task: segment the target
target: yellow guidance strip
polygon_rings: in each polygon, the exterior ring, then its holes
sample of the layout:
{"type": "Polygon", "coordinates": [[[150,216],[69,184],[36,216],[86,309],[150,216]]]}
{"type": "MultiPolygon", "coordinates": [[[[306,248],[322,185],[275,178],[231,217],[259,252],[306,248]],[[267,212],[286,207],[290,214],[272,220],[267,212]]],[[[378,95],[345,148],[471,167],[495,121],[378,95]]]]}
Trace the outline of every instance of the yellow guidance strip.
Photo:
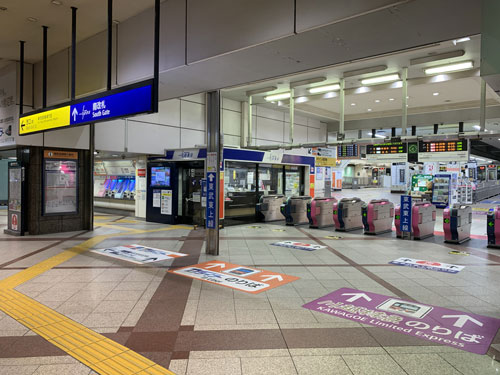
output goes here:
{"type": "Polygon", "coordinates": [[[103,375],[156,374],[175,374],[125,347],[93,331],[15,290],[2,290],[0,297],[0,309],[20,323],[61,349],[96,372],[103,375]]]}

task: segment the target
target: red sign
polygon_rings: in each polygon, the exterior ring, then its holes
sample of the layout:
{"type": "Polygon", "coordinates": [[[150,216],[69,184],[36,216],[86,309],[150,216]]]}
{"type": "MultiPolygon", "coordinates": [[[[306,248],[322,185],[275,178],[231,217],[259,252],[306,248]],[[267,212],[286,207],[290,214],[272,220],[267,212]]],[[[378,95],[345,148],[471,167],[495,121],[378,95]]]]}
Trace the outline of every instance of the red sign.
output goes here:
{"type": "Polygon", "coordinates": [[[16,214],[12,214],[11,217],[11,229],[17,231],[18,229],[18,215],[16,214]]]}
{"type": "Polygon", "coordinates": [[[146,175],[146,169],[137,169],[137,176],[140,177],[145,177],[146,175]]]}

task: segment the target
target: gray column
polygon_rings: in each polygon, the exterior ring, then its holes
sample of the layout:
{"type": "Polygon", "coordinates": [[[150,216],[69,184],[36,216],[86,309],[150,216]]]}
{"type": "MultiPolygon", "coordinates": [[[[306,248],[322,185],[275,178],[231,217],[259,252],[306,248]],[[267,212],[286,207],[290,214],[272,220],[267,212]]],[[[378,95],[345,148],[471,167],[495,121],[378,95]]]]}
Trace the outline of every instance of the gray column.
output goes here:
{"type": "Polygon", "coordinates": [[[294,87],[290,89],[289,109],[289,119],[290,123],[289,138],[289,143],[293,145],[294,141],[294,87]]]}
{"type": "Polygon", "coordinates": [[[345,114],[344,116],[345,104],[345,94],[344,90],[345,86],[345,81],[343,77],[340,81],[339,100],[340,98],[339,119],[339,130],[337,136],[338,140],[343,140],[345,132],[344,127],[344,120],[345,114]]]}
{"type": "Polygon", "coordinates": [[[248,98],[248,109],[247,113],[248,123],[248,128],[247,147],[248,147],[252,145],[252,98],[251,94],[248,98]]]}
{"type": "Polygon", "coordinates": [[[404,66],[402,73],[402,128],[401,135],[406,137],[407,133],[407,116],[408,118],[407,111],[407,104],[408,100],[407,96],[408,96],[407,82],[408,68],[404,66]]]}
{"type": "Polygon", "coordinates": [[[485,131],[486,113],[486,81],[482,78],[480,78],[481,82],[480,90],[480,131],[483,132],[485,131]]]}
{"type": "MultiPolygon", "coordinates": [[[[215,173],[215,178],[213,182],[215,185],[215,224],[213,229],[207,227],[206,232],[206,253],[212,255],[219,255],[219,195],[222,188],[220,185],[220,164],[222,160],[221,124],[220,119],[220,91],[209,91],[206,96],[207,150],[207,157],[205,165],[206,172],[215,173]],[[210,153],[217,153],[212,164],[211,162],[210,153]],[[210,170],[211,165],[213,170],[210,170]]],[[[209,200],[207,196],[207,213],[208,209],[209,200]]],[[[211,183],[207,179],[207,184],[211,183]]],[[[207,193],[210,191],[207,187],[207,193]]]]}

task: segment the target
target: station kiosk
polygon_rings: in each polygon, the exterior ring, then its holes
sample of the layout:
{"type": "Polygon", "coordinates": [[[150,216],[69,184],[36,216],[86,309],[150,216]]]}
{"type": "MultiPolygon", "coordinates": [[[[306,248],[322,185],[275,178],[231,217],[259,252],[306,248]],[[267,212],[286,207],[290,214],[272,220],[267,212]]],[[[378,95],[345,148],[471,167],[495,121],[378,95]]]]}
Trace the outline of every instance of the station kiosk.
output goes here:
{"type": "Polygon", "coordinates": [[[310,223],[307,215],[307,206],[311,200],[311,196],[295,196],[287,199],[286,202],[281,205],[281,212],[283,216],[285,216],[286,221],[286,225],[291,225],[289,226],[305,224],[310,223]]]}
{"type": "Polygon", "coordinates": [[[333,213],[333,206],[336,201],[337,203],[337,198],[315,198],[308,204],[307,213],[309,220],[309,228],[322,228],[327,227],[334,226],[333,213]]]}
{"type": "Polygon", "coordinates": [[[366,203],[357,197],[352,198],[343,198],[339,201],[334,203],[333,210],[333,217],[335,225],[337,231],[348,231],[355,230],[363,228],[362,213],[362,206],[366,203]]]}
{"type": "Polygon", "coordinates": [[[500,248],[500,206],[496,206],[498,207],[493,208],[488,211],[487,218],[487,229],[488,243],[488,247],[493,248],[500,248]]]}
{"type": "Polygon", "coordinates": [[[394,216],[394,204],[386,199],[381,199],[379,200],[375,199],[362,206],[362,217],[364,228],[364,234],[373,234],[373,235],[390,232],[392,231],[392,224],[394,216]]]}
{"type": "Polygon", "coordinates": [[[283,216],[281,212],[281,206],[285,197],[282,195],[268,195],[264,196],[261,196],[256,208],[258,216],[260,220],[266,222],[282,220],[283,216]]]}
{"type": "Polygon", "coordinates": [[[434,230],[436,219],[436,206],[431,203],[427,202],[417,202],[413,204],[412,211],[412,233],[414,239],[423,239],[434,235],[434,230]]]}
{"type": "Polygon", "coordinates": [[[472,220],[472,210],[471,206],[458,204],[453,204],[452,206],[445,209],[443,213],[443,226],[445,237],[445,242],[450,243],[461,243],[470,240],[470,235],[472,220]]]}

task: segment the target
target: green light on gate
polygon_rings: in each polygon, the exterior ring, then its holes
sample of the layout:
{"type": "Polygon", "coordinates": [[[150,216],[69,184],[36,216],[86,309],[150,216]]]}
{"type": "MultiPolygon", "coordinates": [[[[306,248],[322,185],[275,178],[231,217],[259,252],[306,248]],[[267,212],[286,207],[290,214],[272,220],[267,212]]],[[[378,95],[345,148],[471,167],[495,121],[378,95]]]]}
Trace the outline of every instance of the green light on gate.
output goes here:
{"type": "Polygon", "coordinates": [[[490,221],[488,224],[490,227],[494,226],[494,223],[490,221]]]}
{"type": "Polygon", "coordinates": [[[400,220],[400,215],[395,215],[395,219],[398,220],[400,220]]]}
{"type": "Polygon", "coordinates": [[[444,219],[444,223],[450,223],[450,219],[444,219]]]}

